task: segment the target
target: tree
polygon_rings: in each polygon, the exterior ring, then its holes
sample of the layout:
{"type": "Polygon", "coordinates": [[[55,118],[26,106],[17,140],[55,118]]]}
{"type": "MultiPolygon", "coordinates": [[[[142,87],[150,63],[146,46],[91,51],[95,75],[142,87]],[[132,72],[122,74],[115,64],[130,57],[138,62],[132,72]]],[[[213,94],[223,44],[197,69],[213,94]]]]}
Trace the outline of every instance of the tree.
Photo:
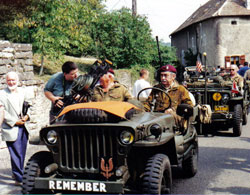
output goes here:
{"type": "MultiPolygon", "coordinates": [[[[2,29],[6,29],[6,32],[1,31],[8,40],[15,42],[21,42],[32,43],[34,52],[40,53],[43,60],[43,56],[47,56],[51,58],[57,58],[64,54],[79,56],[90,46],[91,38],[88,31],[90,24],[96,20],[97,10],[101,10],[100,0],[85,1],[79,0],[31,0],[29,5],[30,15],[20,14],[18,15],[12,20],[7,21],[2,29]]],[[[40,74],[42,73],[43,65],[42,63],[40,74]]]]}
{"type": "Polygon", "coordinates": [[[157,45],[156,41],[154,44],[153,53],[154,58],[153,59],[152,64],[155,68],[159,68],[160,66],[168,64],[173,64],[176,68],[178,65],[178,59],[176,55],[176,48],[170,46],[162,41],[159,41],[159,45],[161,57],[162,64],[160,64],[160,60],[159,58],[157,45]]]}
{"type": "Polygon", "coordinates": [[[107,12],[101,15],[95,23],[93,23],[92,28],[91,36],[93,40],[92,45],[89,51],[92,55],[96,55],[100,58],[106,58],[110,60],[119,68],[124,68],[130,67],[137,64],[149,64],[152,60],[151,50],[153,42],[152,43],[151,31],[150,27],[145,17],[138,16],[133,18],[130,10],[126,9],[122,9],[118,11],[114,11],[110,13],[107,12]]]}

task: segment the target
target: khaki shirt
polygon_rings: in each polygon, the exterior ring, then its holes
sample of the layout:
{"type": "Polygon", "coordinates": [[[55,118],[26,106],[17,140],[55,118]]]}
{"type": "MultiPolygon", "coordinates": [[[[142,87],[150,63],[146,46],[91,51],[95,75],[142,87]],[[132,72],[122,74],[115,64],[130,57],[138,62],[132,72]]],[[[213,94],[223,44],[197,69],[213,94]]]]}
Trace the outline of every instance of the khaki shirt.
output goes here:
{"type": "Polygon", "coordinates": [[[101,101],[126,101],[130,99],[132,99],[132,95],[131,95],[126,87],[118,82],[119,81],[115,81],[114,85],[110,88],[108,92],[104,92],[102,87],[100,85],[96,87],[95,87],[93,96],[92,97],[92,101],[96,101],[94,102],[101,101]]]}
{"type": "MultiPolygon", "coordinates": [[[[190,105],[193,106],[192,102],[190,98],[188,90],[183,86],[178,84],[176,80],[174,84],[168,91],[166,89],[161,83],[153,87],[159,88],[167,92],[171,99],[171,107],[175,112],[176,110],[178,105],[182,103],[185,103],[190,105]]],[[[169,105],[169,99],[166,95],[166,94],[160,91],[152,90],[152,91],[147,100],[144,104],[144,107],[146,111],[150,111],[151,109],[152,100],[155,99],[156,99],[155,107],[154,111],[159,112],[164,112],[167,108],[169,105]]]]}
{"type": "Polygon", "coordinates": [[[233,77],[231,77],[231,80],[236,82],[237,86],[238,86],[242,89],[244,84],[244,80],[242,76],[241,77],[238,73],[233,77]]]}

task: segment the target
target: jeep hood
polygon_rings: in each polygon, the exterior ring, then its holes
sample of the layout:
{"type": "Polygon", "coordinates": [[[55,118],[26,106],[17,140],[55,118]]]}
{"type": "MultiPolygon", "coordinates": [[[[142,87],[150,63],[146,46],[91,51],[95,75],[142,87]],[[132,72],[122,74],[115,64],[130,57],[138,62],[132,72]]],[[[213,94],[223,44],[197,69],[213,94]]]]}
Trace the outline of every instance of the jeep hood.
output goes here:
{"type": "Polygon", "coordinates": [[[132,104],[127,102],[111,101],[107,101],[105,102],[95,102],[81,103],[70,105],[64,108],[57,117],[58,118],[70,111],[72,110],[89,108],[98,109],[105,111],[125,119],[125,114],[131,109],[136,109],[140,110],[139,108],[132,104]]]}

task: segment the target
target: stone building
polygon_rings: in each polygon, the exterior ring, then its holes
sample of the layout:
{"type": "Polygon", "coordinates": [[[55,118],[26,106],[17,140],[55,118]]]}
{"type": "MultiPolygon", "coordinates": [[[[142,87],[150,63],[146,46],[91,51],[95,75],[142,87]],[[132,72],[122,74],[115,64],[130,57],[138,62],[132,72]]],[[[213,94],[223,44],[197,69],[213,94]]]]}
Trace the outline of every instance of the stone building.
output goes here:
{"type": "MultiPolygon", "coordinates": [[[[33,65],[33,61],[32,44],[27,44],[11,43],[8,41],[0,41],[0,89],[6,88],[6,81],[5,77],[7,72],[14,71],[18,72],[19,75],[20,85],[19,87],[24,87],[25,89],[26,95],[29,99],[32,105],[31,110],[31,117],[28,123],[30,131],[30,140],[35,141],[38,137],[39,131],[43,126],[47,125],[49,121],[49,117],[50,103],[44,95],[43,90],[44,86],[44,82],[40,80],[34,79],[33,65]]],[[[1,135],[0,140],[1,142],[1,135]]]]}
{"type": "Polygon", "coordinates": [[[177,54],[180,61],[185,65],[184,53],[190,48],[194,54],[198,54],[202,58],[203,51],[207,53],[207,64],[210,66],[227,66],[230,64],[242,64],[245,60],[250,62],[250,36],[248,36],[250,33],[250,0],[210,0],[198,9],[180,26],[171,34],[171,45],[177,48],[177,54]]]}

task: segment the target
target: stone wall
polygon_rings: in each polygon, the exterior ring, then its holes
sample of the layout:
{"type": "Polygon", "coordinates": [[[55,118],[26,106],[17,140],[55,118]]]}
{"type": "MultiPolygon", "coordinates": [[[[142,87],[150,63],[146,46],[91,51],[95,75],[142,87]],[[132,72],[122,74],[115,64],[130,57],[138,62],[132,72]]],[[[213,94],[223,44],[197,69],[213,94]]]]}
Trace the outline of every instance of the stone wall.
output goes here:
{"type": "Polygon", "coordinates": [[[28,124],[30,131],[30,140],[36,139],[40,129],[44,126],[48,124],[49,118],[50,103],[44,95],[43,90],[44,86],[44,82],[40,80],[35,79],[33,69],[33,63],[32,44],[27,44],[11,43],[8,41],[0,41],[0,89],[6,88],[6,82],[5,77],[6,73],[11,72],[9,71],[14,71],[18,72],[20,81],[20,87],[25,88],[26,95],[32,104],[31,111],[31,116],[30,120],[28,124]]]}
{"type": "Polygon", "coordinates": [[[131,73],[129,71],[123,70],[115,70],[115,76],[118,81],[122,84],[126,86],[131,93],[132,95],[132,82],[131,73]]]}

